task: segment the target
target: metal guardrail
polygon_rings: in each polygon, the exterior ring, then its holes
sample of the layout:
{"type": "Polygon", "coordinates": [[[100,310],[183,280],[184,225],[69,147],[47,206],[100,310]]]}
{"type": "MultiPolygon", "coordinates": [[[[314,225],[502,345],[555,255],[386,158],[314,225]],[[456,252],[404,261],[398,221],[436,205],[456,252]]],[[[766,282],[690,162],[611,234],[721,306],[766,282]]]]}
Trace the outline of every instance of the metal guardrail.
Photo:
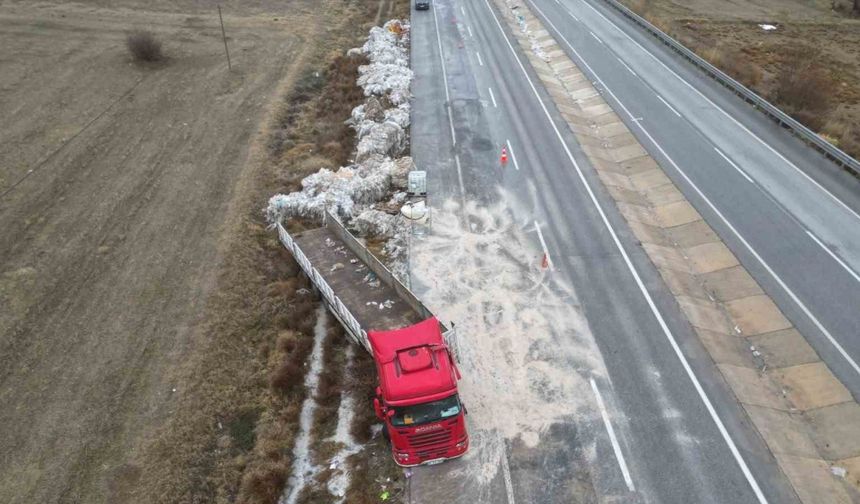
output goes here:
{"type": "Polygon", "coordinates": [[[300,267],[320,292],[331,312],[335,315],[345,328],[352,339],[363,347],[369,352],[371,351],[366,331],[361,328],[360,324],[337,296],[318,271],[311,263],[280,222],[277,222],[277,228],[280,241],[293,255],[300,267]]]}
{"type": "Polygon", "coordinates": [[[644,29],[661,42],[702,70],[712,78],[761,111],[782,126],[792,131],[793,134],[854,175],[860,178],[860,161],[847,154],[754,92],[696,54],[686,47],[616,0],[602,0],[607,4],[644,29]]]}

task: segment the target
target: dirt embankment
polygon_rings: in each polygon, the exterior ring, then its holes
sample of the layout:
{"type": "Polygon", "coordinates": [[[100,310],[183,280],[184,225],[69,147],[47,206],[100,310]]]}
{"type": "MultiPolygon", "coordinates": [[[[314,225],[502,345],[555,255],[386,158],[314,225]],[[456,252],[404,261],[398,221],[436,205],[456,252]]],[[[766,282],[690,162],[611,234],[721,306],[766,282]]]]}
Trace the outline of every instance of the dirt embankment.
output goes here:
{"type": "Polygon", "coordinates": [[[854,157],[860,157],[860,83],[860,13],[853,16],[849,0],[786,1],[758,0],[747,2],[699,0],[681,2],[673,0],[622,0],[625,4],[680,41],[854,157]]]}
{"type": "MultiPolygon", "coordinates": [[[[340,154],[335,145],[293,144],[294,159],[269,157],[270,122],[303,95],[302,103],[312,103],[327,84],[317,73],[326,71],[331,55],[353,46],[390,2],[356,0],[227,2],[223,7],[234,69],[227,72],[214,2],[127,2],[5,3],[0,7],[0,44],[6,49],[0,81],[0,238],[0,497],[1,502],[228,502],[236,500],[243,473],[268,454],[258,443],[272,438],[279,465],[287,463],[290,430],[262,436],[261,421],[288,415],[292,397],[280,390],[272,372],[293,352],[300,364],[312,303],[289,297],[300,285],[295,267],[264,226],[261,209],[267,197],[289,183],[285,168],[313,156],[336,165],[340,154]],[[124,47],[125,33],[144,26],[163,41],[167,61],[143,66],[132,63],[124,47]]],[[[308,112],[303,127],[337,130],[332,122],[314,123],[308,112]]],[[[299,126],[287,119],[282,128],[290,131],[299,126]]],[[[301,381],[300,367],[291,378],[301,381]]]]}

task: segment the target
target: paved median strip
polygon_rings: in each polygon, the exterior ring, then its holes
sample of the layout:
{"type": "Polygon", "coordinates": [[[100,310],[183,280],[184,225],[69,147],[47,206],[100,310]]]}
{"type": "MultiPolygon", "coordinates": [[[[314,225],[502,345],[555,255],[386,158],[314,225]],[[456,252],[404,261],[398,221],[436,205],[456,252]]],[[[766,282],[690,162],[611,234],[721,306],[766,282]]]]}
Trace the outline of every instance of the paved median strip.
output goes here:
{"type": "Polygon", "coordinates": [[[601,181],[667,285],[719,371],[772,453],[803,503],[849,503],[857,491],[860,472],[860,407],[810,346],[653,159],[571,59],[525,4],[516,8],[533,37],[522,31],[502,1],[497,3],[527,57],[566,122],[595,167],[601,181]],[[836,477],[846,471],[845,478],[836,477]]]}

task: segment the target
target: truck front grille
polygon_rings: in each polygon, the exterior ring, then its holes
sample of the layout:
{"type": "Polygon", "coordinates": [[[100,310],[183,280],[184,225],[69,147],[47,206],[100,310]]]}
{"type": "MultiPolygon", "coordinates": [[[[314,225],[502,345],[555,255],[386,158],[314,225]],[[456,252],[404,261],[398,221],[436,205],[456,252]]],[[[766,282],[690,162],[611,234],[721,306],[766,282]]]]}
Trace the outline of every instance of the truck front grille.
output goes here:
{"type": "Polygon", "coordinates": [[[451,436],[451,431],[447,430],[436,430],[430,432],[408,435],[407,438],[411,447],[418,449],[449,443],[451,436]]]}

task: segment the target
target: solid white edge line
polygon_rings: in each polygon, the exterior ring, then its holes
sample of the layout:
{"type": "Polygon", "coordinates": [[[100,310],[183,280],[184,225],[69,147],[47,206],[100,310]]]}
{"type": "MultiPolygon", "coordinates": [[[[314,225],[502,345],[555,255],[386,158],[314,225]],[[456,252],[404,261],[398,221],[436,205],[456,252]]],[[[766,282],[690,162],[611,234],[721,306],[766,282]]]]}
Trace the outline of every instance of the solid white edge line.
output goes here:
{"type": "Polygon", "coordinates": [[[642,131],[682,177],[708,206],[720,219],[774,279],[806,316],[836,349],[855,371],[860,375],[860,365],[855,361],[809,309],[765,261],[749,243],[725,217],[688,176],[678,166],[674,161],[656,141],[646,129],[640,124],[642,131]]]}
{"type": "Polygon", "coordinates": [[[617,57],[615,58],[633,75],[637,77],[639,77],[638,76],[635,71],[624,62],[621,58],[617,57]]]}
{"type": "Polygon", "coordinates": [[[669,104],[661,95],[657,94],[658,99],[678,117],[682,117],[680,113],[669,104]]]}
{"type": "Polygon", "coordinates": [[[809,236],[849,273],[854,279],[860,282],[860,276],[828,247],[821,241],[811,232],[807,229],[806,232],[809,236]]]}
{"type": "Polygon", "coordinates": [[[550,270],[554,270],[553,263],[541,230],[539,224],[536,220],[534,223],[538,236],[541,246],[547,259],[548,266],[550,270]]]}
{"type": "Polygon", "coordinates": [[[491,87],[488,89],[491,99],[493,106],[497,108],[498,106],[493,92],[491,87]]]}
{"type": "Polygon", "coordinates": [[[500,433],[499,435],[502,448],[501,460],[502,470],[508,504],[515,504],[513,486],[507,453],[507,446],[500,433]]]}
{"type": "Polygon", "coordinates": [[[601,394],[593,376],[590,380],[591,386],[595,396],[601,416],[605,425],[617,461],[619,465],[625,482],[630,492],[635,492],[635,487],[613,427],[609,417],[608,412],[604,404],[601,394]]]}
{"type": "Polygon", "coordinates": [[[444,85],[446,100],[446,108],[452,139],[452,145],[456,147],[456,136],[453,122],[449,91],[448,87],[447,74],[444,59],[444,55],[442,47],[439,27],[436,6],[434,2],[433,7],[434,25],[435,23],[437,41],[444,85]]]}
{"type": "MultiPolygon", "coordinates": [[[[842,346],[814,315],[811,311],[764,260],[761,256],[705,195],[699,188],[674,161],[654,138],[636,118],[632,116],[625,106],[611,90],[599,77],[576,50],[554,26],[552,22],[547,19],[547,23],[555,30],[562,39],[591,72],[617,103],[628,113],[651,142],[690,186],[703,200],[773,278],[805,315],[825,337],[856,373],[860,374],[860,366],[847,352],[842,346]]],[[[539,8],[532,6],[545,17],[539,8]]]]}
{"type": "Polygon", "coordinates": [[[517,171],[519,171],[519,168],[517,160],[515,154],[514,150],[510,142],[510,140],[506,140],[506,144],[509,152],[510,152],[512,161],[514,166],[517,171]]]}
{"type": "Polygon", "coordinates": [[[480,66],[484,66],[480,53],[477,50],[475,53],[476,55],[480,66]]]}
{"type": "Polygon", "coordinates": [[[690,380],[748,483],[761,504],[767,504],[768,502],[747,464],[727,430],[711,401],[695,374],[640,276],[585,176],[581,168],[574,158],[566,143],[524,66],[491,7],[488,0],[484,0],[509,48],[530,85],[532,90],[572,165],[577,173],[596,209],[642,294],[690,380]]]}
{"type": "Polygon", "coordinates": [[[726,155],[718,148],[714,146],[714,150],[729,164],[745,178],[751,183],[755,184],[752,178],[726,155]]]}
{"type": "Polygon", "coordinates": [[[601,44],[603,44],[603,42],[597,35],[590,31],[590,35],[601,44]]]}
{"type": "MultiPolygon", "coordinates": [[[[845,209],[849,211],[854,217],[860,220],[860,214],[846,204],[808,174],[766,142],[705,95],[664,63],[652,53],[631,37],[623,30],[612,21],[607,18],[595,8],[589,4],[586,0],[581,0],[584,4],[609,23],[638,47],[667,70],[679,80],[696,93],[756,140],[821,190],[845,209]]],[[[573,14],[566,10],[573,18],[573,14]]]]}

